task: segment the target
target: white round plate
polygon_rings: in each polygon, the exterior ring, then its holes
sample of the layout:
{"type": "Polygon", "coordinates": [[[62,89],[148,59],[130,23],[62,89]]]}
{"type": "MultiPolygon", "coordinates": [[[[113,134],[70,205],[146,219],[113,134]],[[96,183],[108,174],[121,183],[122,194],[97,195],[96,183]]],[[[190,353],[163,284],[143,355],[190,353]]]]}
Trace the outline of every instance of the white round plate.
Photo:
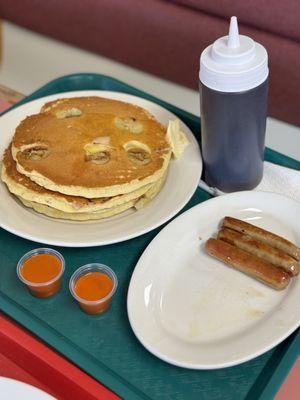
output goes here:
{"type": "Polygon", "coordinates": [[[143,345],[153,354],[165,361],[181,367],[197,369],[211,369],[227,367],[247,361],[267,351],[285,339],[300,325],[300,277],[293,278],[287,289],[280,291],[272,289],[215,259],[205,253],[203,247],[205,241],[216,234],[220,222],[225,215],[242,219],[276,233],[300,245],[300,227],[299,223],[300,203],[280,195],[261,192],[239,192],[218,197],[199,204],[178,217],[162,230],[149,245],[141,257],[135,269],[130,283],[127,302],[129,320],[134,333],[143,345]]]}
{"type": "MultiPolygon", "coordinates": [[[[166,222],[182,209],[196,190],[202,171],[202,162],[198,144],[190,129],[182,121],[181,126],[186,134],[190,143],[180,159],[171,161],[167,178],[163,189],[149,205],[142,210],[136,211],[131,210],[120,215],[99,221],[79,222],[57,220],[41,215],[22,205],[8,191],[4,183],[0,183],[0,226],[8,231],[24,238],[47,244],[71,247],[83,247],[103,245],[119,242],[144,234],[166,222]]],[[[1,137],[0,148],[1,156],[12,139],[16,127],[26,116],[37,113],[46,102],[65,97],[89,96],[94,95],[119,100],[138,105],[148,110],[163,124],[167,124],[169,120],[177,117],[172,113],[154,103],[138,97],[122,93],[106,91],[78,91],[57,94],[41,98],[21,106],[9,112],[0,118],[0,124],[1,137]]]]}
{"type": "Polygon", "coordinates": [[[55,398],[37,388],[30,385],[10,378],[0,377],[0,400],[7,400],[11,399],[12,400],[55,400],[55,398]]]}

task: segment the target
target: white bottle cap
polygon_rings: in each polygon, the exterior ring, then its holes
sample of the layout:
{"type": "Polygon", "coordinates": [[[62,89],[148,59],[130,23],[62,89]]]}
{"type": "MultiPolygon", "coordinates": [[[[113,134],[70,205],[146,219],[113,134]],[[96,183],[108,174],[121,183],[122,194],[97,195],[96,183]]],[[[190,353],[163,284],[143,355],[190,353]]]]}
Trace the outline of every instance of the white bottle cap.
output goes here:
{"type": "Polygon", "coordinates": [[[204,85],[215,90],[225,92],[239,92],[251,89],[258,86],[266,80],[269,72],[268,67],[268,57],[266,49],[261,45],[245,35],[239,35],[238,28],[237,19],[234,15],[230,20],[229,35],[218,39],[203,51],[200,58],[200,69],[199,78],[204,85]]]}

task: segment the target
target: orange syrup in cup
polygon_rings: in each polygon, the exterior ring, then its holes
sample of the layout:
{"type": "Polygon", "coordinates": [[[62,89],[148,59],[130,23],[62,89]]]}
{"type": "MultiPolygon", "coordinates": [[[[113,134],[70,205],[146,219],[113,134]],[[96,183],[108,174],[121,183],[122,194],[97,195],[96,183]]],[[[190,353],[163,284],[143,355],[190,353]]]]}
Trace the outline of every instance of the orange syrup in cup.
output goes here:
{"type": "Polygon", "coordinates": [[[17,273],[19,278],[27,287],[32,295],[36,297],[44,298],[52,296],[60,289],[61,283],[61,277],[64,271],[64,260],[61,254],[51,249],[44,248],[33,250],[23,256],[20,260],[17,267],[17,273]]]}
{"type": "Polygon", "coordinates": [[[114,272],[108,267],[102,264],[98,264],[94,263],[83,266],[76,271],[71,278],[70,283],[70,290],[72,295],[78,302],[83,311],[91,315],[99,314],[105,312],[109,307],[117,286],[117,278],[114,272]]]}

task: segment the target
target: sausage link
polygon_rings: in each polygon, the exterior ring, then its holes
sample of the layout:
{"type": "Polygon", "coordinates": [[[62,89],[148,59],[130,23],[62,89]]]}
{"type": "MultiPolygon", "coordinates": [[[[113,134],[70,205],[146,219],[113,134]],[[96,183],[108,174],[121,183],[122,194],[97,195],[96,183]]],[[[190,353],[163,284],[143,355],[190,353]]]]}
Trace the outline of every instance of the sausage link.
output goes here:
{"type": "Polygon", "coordinates": [[[266,244],[248,235],[232,230],[233,229],[222,228],[218,234],[218,239],[225,241],[230,244],[237,246],[237,247],[274,265],[282,268],[288,273],[292,276],[298,275],[300,268],[300,263],[292,257],[284,252],[266,244]]]}
{"type": "Polygon", "coordinates": [[[280,290],[285,289],[290,281],[290,277],[284,270],[262,260],[230,244],[218,239],[209,238],[206,243],[205,246],[206,251],[212,256],[224,262],[228,265],[250,276],[275,289],[280,290]]]}
{"type": "Polygon", "coordinates": [[[287,240],[275,234],[246,222],[238,219],[226,216],[223,221],[223,227],[229,228],[239,232],[244,233],[256,239],[280,250],[288,254],[294,258],[299,261],[300,259],[300,248],[294,244],[287,240]]]}

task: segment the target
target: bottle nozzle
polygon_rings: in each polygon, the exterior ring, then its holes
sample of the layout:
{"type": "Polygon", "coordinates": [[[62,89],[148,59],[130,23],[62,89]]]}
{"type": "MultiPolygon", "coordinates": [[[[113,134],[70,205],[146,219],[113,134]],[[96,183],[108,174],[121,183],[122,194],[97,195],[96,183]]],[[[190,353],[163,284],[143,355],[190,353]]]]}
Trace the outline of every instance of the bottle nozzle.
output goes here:
{"type": "Polygon", "coordinates": [[[238,25],[236,16],[232,16],[230,20],[229,34],[228,37],[228,47],[231,48],[236,48],[240,46],[239,33],[238,29],[238,25]]]}

